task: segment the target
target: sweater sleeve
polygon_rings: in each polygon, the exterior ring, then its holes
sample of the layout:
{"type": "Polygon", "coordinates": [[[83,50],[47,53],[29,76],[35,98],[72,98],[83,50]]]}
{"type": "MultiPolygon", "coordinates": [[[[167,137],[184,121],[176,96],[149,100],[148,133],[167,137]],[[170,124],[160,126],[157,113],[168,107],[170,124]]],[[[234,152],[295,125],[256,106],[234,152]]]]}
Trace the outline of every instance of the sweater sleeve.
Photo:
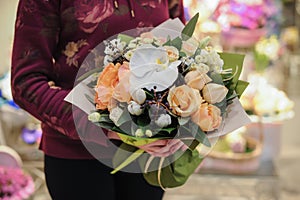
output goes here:
{"type": "Polygon", "coordinates": [[[169,6],[169,10],[170,16],[171,18],[175,18],[178,17],[184,24],[186,21],[184,11],[184,9],[183,0],[168,0],[169,6]]]}
{"type": "Polygon", "coordinates": [[[77,140],[84,138],[88,141],[92,141],[97,140],[97,143],[105,143],[103,136],[99,140],[99,128],[87,120],[87,116],[77,108],[72,108],[72,105],[64,101],[65,96],[70,92],[70,89],[66,89],[51,86],[50,82],[55,82],[54,66],[55,60],[54,58],[57,53],[57,48],[60,31],[59,14],[60,4],[60,0],[38,0],[34,1],[30,0],[20,0],[19,2],[15,27],[15,31],[13,49],[11,76],[12,92],[14,100],[20,107],[27,111],[46,125],[56,130],[60,133],[72,139],[77,140]],[[73,120],[76,116],[76,128],[73,120]],[[85,134],[80,136],[78,134],[79,132],[85,134]]]}

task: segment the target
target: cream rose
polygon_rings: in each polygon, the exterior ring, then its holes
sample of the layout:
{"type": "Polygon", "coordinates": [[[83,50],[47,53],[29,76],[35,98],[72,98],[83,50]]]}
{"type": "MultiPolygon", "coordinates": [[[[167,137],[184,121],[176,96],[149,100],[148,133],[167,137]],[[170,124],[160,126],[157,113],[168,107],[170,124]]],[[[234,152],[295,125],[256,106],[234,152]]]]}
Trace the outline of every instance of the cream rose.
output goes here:
{"type": "Polygon", "coordinates": [[[221,102],[226,96],[228,92],[228,89],[223,85],[218,84],[214,83],[209,83],[204,86],[202,91],[203,97],[207,102],[213,104],[221,102]]]}
{"type": "Polygon", "coordinates": [[[192,88],[200,90],[202,90],[205,85],[206,84],[212,81],[212,79],[205,73],[201,73],[200,71],[194,70],[196,71],[192,71],[188,72],[184,78],[186,84],[192,88]]]}
{"type": "Polygon", "coordinates": [[[187,41],[183,41],[182,44],[181,51],[185,53],[188,56],[192,56],[196,51],[198,47],[198,41],[193,38],[188,39],[187,41]]]}
{"type": "Polygon", "coordinates": [[[182,85],[178,87],[172,87],[169,92],[167,100],[171,108],[173,113],[182,117],[187,117],[197,111],[201,103],[202,99],[198,90],[192,88],[186,85],[182,85]]]}
{"type": "Polygon", "coordinates": [[[192,121],[198,125],[203,131],[212,131],[218,128],[219,128],[220,125],[222,121],[221,112],[219,108],[211,104],[205,103],[204,103],[200,105],[197,112],[195,112],[192,116],[192,121]]]}

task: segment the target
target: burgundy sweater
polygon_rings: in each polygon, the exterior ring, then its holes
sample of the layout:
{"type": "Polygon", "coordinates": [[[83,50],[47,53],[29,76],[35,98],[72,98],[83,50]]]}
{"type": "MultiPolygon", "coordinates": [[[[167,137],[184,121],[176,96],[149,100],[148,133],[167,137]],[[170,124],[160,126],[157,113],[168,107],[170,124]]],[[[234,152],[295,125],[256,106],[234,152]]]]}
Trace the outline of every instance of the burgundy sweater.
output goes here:
{"type": "Polygon", "coordinates": [[[18,8],[15,29],[15,35],[13,49],[11,77],[12,89],[14,100],[19,106],[30,113],[42,122],[43,134],[40,147],[46,155],[62,158],[77,159],[93,159],[92,155],[83,144],[91,144],[99,152],[99,156],[109,156],[107,137],[97,127],[87,120],[87,116],[79,109],[64,101],[65,97],[73,87],[79,67],[88,54],[94,47],[105,39],[120,32],[138,27],[153,27],[171,17],[178,17],[184,22],[182,1],[151,0],[34,0],[20,0],[18,8]],[[78,132],[84,133],[80,137],[78,132]],[[76,116],[76,127],[74,122],[76,116]]]}

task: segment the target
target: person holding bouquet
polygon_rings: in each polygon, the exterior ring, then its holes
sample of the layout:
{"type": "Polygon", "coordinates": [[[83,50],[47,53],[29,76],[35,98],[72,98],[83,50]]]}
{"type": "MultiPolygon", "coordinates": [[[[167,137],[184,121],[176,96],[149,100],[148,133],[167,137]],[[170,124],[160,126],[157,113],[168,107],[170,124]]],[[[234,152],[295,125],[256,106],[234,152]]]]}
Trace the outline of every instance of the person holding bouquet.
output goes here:
{"type": "MultiPolygon", "coordinates": [[[[27,111],[42,122],[43,135],[41,141],[40,148],[45,154],[45,171],[46,181],[52,200],[63,200],[70,199],[75,200],[90,199],[121,200],[132,199],[157,200],[163,198],[163,189],[148,184],[140,173],[130,173],[120,172],[114,175],[110,174],[111,169],[97,160],[100,159],[111,159],[112,154],[106,131],[102,131],[87,119],[87,115],[82,112],[79,108],[75,108],[64,99],[76,83],[75,79],[82,62],[94,47],[109,37],[121,32],[135,28],[156,26],[169,18],[179,17],[184,23],[183,3],[179,0],[154,0],[148,1],[142,0],[20,0],[17,13],[13,49],[11,76],[12,92],[15,102],[22,108],[27,111]],[[86,149],[81,138],[95,147],[98,153],[97,158],[86,149]],[[80,137],[79,132],[85,135],[80,137]],[[76,116],[76,127],[74,122],[76,116]]],[[[144,147],[146,151],[158,155],[160,148],[149,146],[144,147]]],[[[172,150],[180,148],[182,145],[173,142],[172,150]]],[[[167,149],[164,154],[170,154],[167,149]]]]}

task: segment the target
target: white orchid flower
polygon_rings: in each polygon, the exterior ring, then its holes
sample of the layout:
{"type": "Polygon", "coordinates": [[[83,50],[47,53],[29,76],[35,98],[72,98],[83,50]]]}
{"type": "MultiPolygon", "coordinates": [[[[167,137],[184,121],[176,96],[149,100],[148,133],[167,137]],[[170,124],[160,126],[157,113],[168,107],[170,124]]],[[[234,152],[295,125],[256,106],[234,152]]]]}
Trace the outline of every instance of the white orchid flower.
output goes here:
{"type": "Polygon", "coordinates": [[[130,84],[131,88],[130,89],[131,93],[134,93],[137,89],[141,88],[145,88],[149,90],[153,89],[153,86],[156,86],[156,90],[160,91],[164,90],[168,88],[174,83],[178,76],[178,71],[177,66],[182,62],[180,61],[169,62],[167,51],[162,47],[155,47],[151,45],[142,45],[136,49],[131,58],[129,67],[131,72],[130,77],[130,84]]]}

